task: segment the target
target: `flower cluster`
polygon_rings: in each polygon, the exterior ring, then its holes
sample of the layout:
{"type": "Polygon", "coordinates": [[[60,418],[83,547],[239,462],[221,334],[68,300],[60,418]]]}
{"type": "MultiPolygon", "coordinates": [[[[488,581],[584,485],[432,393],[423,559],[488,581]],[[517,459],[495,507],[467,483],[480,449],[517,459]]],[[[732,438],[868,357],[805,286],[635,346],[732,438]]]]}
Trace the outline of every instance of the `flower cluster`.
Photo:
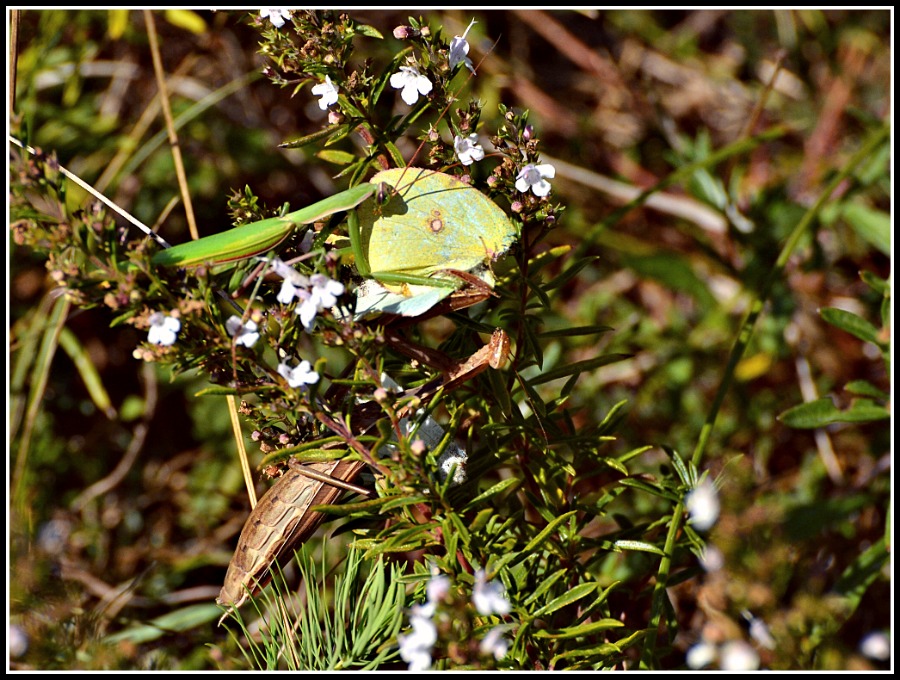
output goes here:
{"type": "Polygon", "coordinates": [[[339,297],[344,294],[345,288],[343,284],[324,275],[317,273],[307,277],[277,258],[273,258],[270,264],[271,269],[283,279],[282,287],[276,299],[283,305],[290,305],[295,299],[301,301],[294,310],[306,330],[311,331],[317,314],[336,305],[339,297]]]}
{"type": "MultiPolygon", "coordinates": [[[[409,664],[409,671],[429,670],[432,666],[434,649],[442,635],[460,635],[459,630],[454,633],[449,629],[465,620],[468,603],[452,596],[450,579],[446,575],[434,574],[426,585],[426,600],[424,604],[413,605],[410,610],[410,633],[397,635],[401,658],[409,664]]],[[[512,609],[502,584],[487,580],[484,570],[478,570],[475,575],[475,581],[470,602],[480,616],[506,616],[512,609]]],[[[508,626],[498,625],[491,627],[478,644],[478,650],[481,655],[499,660],[506,656],[510,645],[503,635],[508,626]]]]}

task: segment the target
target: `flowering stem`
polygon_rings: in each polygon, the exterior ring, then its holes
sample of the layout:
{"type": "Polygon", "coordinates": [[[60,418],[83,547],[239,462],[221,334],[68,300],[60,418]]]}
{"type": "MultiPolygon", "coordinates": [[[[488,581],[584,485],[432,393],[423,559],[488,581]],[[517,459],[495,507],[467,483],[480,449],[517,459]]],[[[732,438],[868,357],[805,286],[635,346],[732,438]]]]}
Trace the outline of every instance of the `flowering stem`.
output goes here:
{"type": "MultiPolygon", "coordinates": [[[[775,282],[782,274],[787,263],[801,239],[834,192],[852,173],[860,163],[874,156],[876,149],[888,138],[890,127],[884,124],[857,152],[826,187],[815,203],[800,219],[785,243],[774,266],[770,271],[740,328],[737,339],[733,347],[720,384],[694,450],[691,461],[695,466],[699,466],[713,430],[719,410],[732,381],[735,369],[751,339],[756,322],[775,282]]],[[[684,508],[683,501],[675,506],[664,548],[665,556],[661,559],[651,605],[651,616],[641,661],[641,669],[653,668],[652,660],[656,649],[656,642],[676,537],[680,531],[684,508]]]]}

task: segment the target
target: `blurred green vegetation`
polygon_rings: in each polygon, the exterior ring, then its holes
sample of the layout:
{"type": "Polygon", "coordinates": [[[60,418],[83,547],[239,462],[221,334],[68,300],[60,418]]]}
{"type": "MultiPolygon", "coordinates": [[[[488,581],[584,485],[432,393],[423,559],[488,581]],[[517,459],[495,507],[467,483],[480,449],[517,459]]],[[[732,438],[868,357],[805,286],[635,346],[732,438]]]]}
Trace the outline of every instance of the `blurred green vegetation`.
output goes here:
{"type": "MultiPolygon", "coordinates": [[[[546,245],[569,245],[595,260],[557,292],[544,329],[607,324],[613,332],[559,340],[544,349],[545,368],[613,351],[630,357],[582,376],[568,396],[578,425],[599,423],[622,400],[614,450],[669,446],[687,459],[697,443],[742,321],[794,226],[827,184],[891,111],[890,12],[875,10],[521,11],[477,11],[469,38],[478,75],[467,86],[485,105],[485,126],[500,102],[529,111],[547,160],[557,166],[553,198],[568,207],[546,245]],[[711,168],[699,169],[626,213],[621,207],[643,190],[739,139],[777,128],[780,134],[711,168]]],[[[10,400],[11,437],[20,433],[44,356],[49,362],[25,462],[10,439],[10,484],[19,481],[27,510],[10,521],[10,623],[27,636],[28,649],[10,662],[19,669],[242,669],[246,662],[225,630],[214,626],[213,602],[248,508],[224,402],[191,396],[207,383],[144,366],[131,355],[142,335],[129,327],[112,328],[102,310],[70,311],[60,352],[42,354],[44,326],[56,304],[42,260],[11,244],[8,261],[11,369],[10,400]],[[102,636],[165,616],[159,638],[105,644],[102,636]],[[111,407],[88,388],[103,385],[111,407]]],[[[680,632],[663,660],[667,668],[684,668],[684,651],[705,633],[723,639],[740,636],[743,611],[765,621],[778,644],[758,649],[764,666],[773,669],[879,669],[887,663],[862,657],[857,646],[865,633],[890,630],[890,574],[878,569],[849,588],[847,569],[889,534],[891,428],[887,419],[791,428],[778,417],[803,402],[831,396],[840,411],[849,408],[855,391],[889,393],[890,296],[871,281],[891,278],[889,148],[885,146],[841,186],[776,282],[716,421],[702,466],[721,478],[722,515],[708,538],[726,559],[724,571],[685,580],[669,590],[680,632]],[[877,335],[869,340],[819,311],[837,307],[867,322],[877,335]]],[[[188,239],[177,188],[141,12],[122,10],[24,10],[19,17],[12,134],[47,152],[149,225],[166,215],[162,232],[171,243],[188,239]]],[[[265,204],[302,206],[332,192],[331,168],[307,150],[279,149],[279,143],[316,131],[325,119],[306,89],[293,96],[260,77],[259,37],[242,12],[156,12],[191,195],[201,230],[228,226],[227,196],[249,184],[265,204]]],[[[387,60],[401,48],[391,32],[409,13],[371,9],[353,12],[387,38],[360,42],[360,57],[387,60]]],[[[434,10],[422,17],[449,35],[462,34],[473,12],[434,10]]],[[[626,624],[640,629],[650,603],[614,593],[626,624]]],[[[648,476],[665,476],[670,460],[660,448],[642,458],[648,476]]],[[[68,202],[81,206],[87,196],[72,186],[68,202]]]]}

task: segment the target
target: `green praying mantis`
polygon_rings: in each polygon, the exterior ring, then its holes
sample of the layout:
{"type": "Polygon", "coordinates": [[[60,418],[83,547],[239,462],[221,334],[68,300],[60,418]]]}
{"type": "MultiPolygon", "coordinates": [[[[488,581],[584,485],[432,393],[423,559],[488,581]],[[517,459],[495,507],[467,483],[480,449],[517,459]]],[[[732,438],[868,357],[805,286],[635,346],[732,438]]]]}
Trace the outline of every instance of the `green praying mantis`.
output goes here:
{"type": "Polygon", "coordinates": [[[152,259],[153,265],[187,267],[205,264],[222,264],[248,258],[268,252],[288,237],[299,225],[312,224],[323,220],[337,213],[351,210],[376,193],[379,187],[373,184],[361,184],[285,215],[259,221],[165,249],[157,253],[152,259]]]}
{"type": "Polygon", "coordinates": [[[348,236],[357,271],[361,277],[375,280],[385,287],[362,305],[371,311],[399,310],[404,316],[417,316],[473,279],[489,288],[494,284],[489,263],[508,250],[518,235],[517,229],[500,208],[476,188],[444,173],[409,167],[380,171],[366,183],[353,187],[294,212],[260,221],[161,251],[151,259],[154,265],[188,267],[204,264],[222,264],[261,255],[280,244],[299,225],[316,223],[340,212],[347,212],[348,236]]]}

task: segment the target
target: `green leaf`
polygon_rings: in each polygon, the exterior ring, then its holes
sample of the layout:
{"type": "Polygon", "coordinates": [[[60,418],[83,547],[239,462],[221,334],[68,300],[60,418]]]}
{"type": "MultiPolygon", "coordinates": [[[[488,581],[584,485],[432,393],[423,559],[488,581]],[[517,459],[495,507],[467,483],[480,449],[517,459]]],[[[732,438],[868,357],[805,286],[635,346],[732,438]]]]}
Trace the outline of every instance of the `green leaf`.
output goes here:
{"type": "Polygon", "coordinates": [[[315,156],[327,162],[337,165],[346,165],[356,160],[356,156],[355,155],[345,151],[334,149],[326,149],[316,153],[315,156]]]}
{"type": "Polygon", "coordinates": [[[130,11],[123,9],[111,9],[109,12],[108,37],[113,41],[118,40],[123,36],[128,26],[130,11]]]}
{"type": "Polygon", "coordinates": [[[570,327],[542,332],[538,333],[538,337],[544,338],[598,335],[614,330],[612,326],[593,325],[595,326],[588,326],[570,327]]]}
{"type": "Polygon", "coordinates": [[[664,499],[677,503],[680,499],[676,494],[659,486],[638,477],[628,477],[617,481],[620,486],[626,486],[641,490],[664,499]]]}
{"type": "Polygon", "coordinates": [[[575,515],[576,511],[572,510],[557,517],[551,522],[534,538],[526,546],[523,551],[526,554],[532,553],[541,545],[545,542],[550,535],[556,531],[556,528],[565,522],[571,517],[575,515]]]}
{"type": "Polygon", "coordinates": [[[355,27],[356,31],[361,35],[368,37],[379,39],[383,39],[383,35],[374,27],[366,24],[357,24],[355,27]]]}
{"type": "Polygon", "coordinates": [[[844,411],[837,409],[830,397],[824,397],[819,399],[790,408],[779,415],[778,419],[789,427],[800,429],[813,429],[839,422],[867,422],[890,418],[890,411],[869,399],[862,398],[854,400],[848,409],[844,411]]]}
{"type": "Polygon", "coordinates": [[[562,287],[575,277],[580,271],[589,265],[594,263],[600,257],[587,257],[581,259],[562,273],[543,286],[543,290],[547,291],[562,287]]]}
{"type": "Polygon", "coordinates": [[[648,552],[662,556],[665,556],[665,552],[656,546],[652,544],[641,541],[629,540],[618,540],[613,543],[615,549],[621,551],[635,551],[648,552]]]}
{"type": "Polygon", "coordinates": [[[640,630],[623,639],[615,642],[606,643],[596,647],[588,648],[579,648],[568,650],[553,657],[550,662],[551,668],[555,665],[557,661],[565,658],[592,657],[608,657],[614,654],[621,653],[630,646],[635,644],[645,636],[647,630],[640,630]]]}
{"type": "Polygon", "coordinates": [[[854,380],[845,385],[845,390],[853,394],[871,397],[877,400],[886,401],[890,399],[890,395],[876,387],[867,381],[863,380],[854,380]]]}
{"type": "Polygon", "coordinates": [[[342,127],[345,134],[349,128],[346,124],[336,124],[321,129],[315,132],[291,141],[284,142],[279,144],[279,148],[298,148],[313,143],[334,133],[342,129],[342,127]]]}
{"type": "Polygon", "coordinates": [[[890,282],[869,271],[862,271],[860,274],[860,278],[871,288],[878,293],[884,296],[890,296],[891,292],[890,286],[890,282]]]}
{"type": "Polygon", "coordinates": [[[620,353],[610,353],[587,360],[572,363],[543,373],[527,381],[529,386],[533,386],[574,375],[578,373],[588,372],[600,367],[623,360],[631,355],[620,353]]]}
{"type": "Polygon", "coordinates": [[[706,308],[714,308],[716,304],[715,300],[704,281],[699,277],[690,263],[683,258],[667,252],[637,257],[638,256],[625,257],[624,264],[643,276],[655,279],[672,290],[686,293],[694,297],[700,305],[706,308]]]}
{"type": "Polygon", "coordinates": [[[205,33],[207,28],[206,24],[202,17],[193,11],[185,9],[166,9],[165,14],[167,21],[173,25],[198,35],[205,33]]]}
{"type": "Polygon", "coordinates": [[[865,319],[853,313],[842,309],[831,307],[820,309],[820,314],[825,321],[832,325],[853,335],[861,340],[872,343],[881,348],[884,344],[879,337],[879,331],[875,326],[865,319]]]}
{"type": "Polygon", "coordinates": [[[541,583],[535,591],[524,600],[524,605],[529,606],[533,603],[538,601],[546,592],[550,590],[555,583],[560,579],[565,576],[568,570],[563,568],[548,576],[543,576],[541,583]]]}
{"type": "Polygon", "coordinates": [[[116,414],[101,378],[89,354],[73,332],[64,326],[59,333],[59,346],[69,355],[76,367],[96,407],[110,419],[114,419],[116,414]]]}
{"type": "Polygon", "coordinates": [[[597,632],[624,627],[624,623],[616,619],[606,618],[594,622],[582,624],[571,628],[564,629],[558,632],[552,632],[545,630],[540,630],[535,633],[534,637],[539,638],[562,639],[569,639],[593,634],[597,632]]]}
{"type": "Polygon", "coordinates": [[[466,506],[466,511],[482,504],[487,500],[504,492],[512,487],[516,487],[521,484],[521,479],[514,477],[510,477],[492,486],[470,501],[466,506]]]}
{"type": "Polygon", "coordinates": [[[595,582],[586,582],[575,586],[534,612],[534,618],[545,616],[551,613],[569,605],[587,596],[595,591],[599,584],[595,582]]]}
{"type": "Polygon", "coordinates": [[[618,426],[627,414],[623,410],[628,404],[628,400],[623,400],[613,405],[596,429],[597,436],[600,436],[615,432],[618,426]]]}
{"type": "Polygon", "coordinates": [[[146,643],[157,639],[167,634],[188,630],[215,620],[222,615],[222,609],[216,604],[197,604],[173,611],[156,618],[145,624],[135,626],[106,637],[104,641],[111,644],[127,641],[136,644],[146,643]]]}
{"type": "Polygon", "coordinates": [[[884,566],[890,563],[890,554],[884,541],[877,541],[848,566],[835,585],[833,589],[835,593],[848,598],[854,610],[860,603],[863,595],[867,589],[882,572],[884,566]]]}
{"type": "Polygon", "coordinates": [[[842,216],[859,237],[889,257],[891,253],[891,220],[889,214],[858,203],[848,203],[843,206],[842,216]]]}

